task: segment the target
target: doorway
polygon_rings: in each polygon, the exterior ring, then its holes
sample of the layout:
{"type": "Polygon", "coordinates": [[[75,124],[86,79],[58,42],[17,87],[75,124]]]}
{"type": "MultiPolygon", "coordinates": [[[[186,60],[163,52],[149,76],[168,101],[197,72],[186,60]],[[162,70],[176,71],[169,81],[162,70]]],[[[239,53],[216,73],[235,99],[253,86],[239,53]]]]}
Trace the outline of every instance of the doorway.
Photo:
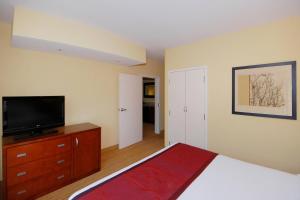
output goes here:
{"type": "Polygon", "coordinates": [[[150,133],[160,134],[160,81],[159,77],[143,77],[143,131],[144,135],[150,133]]]}
{"type": "Polygon", "coordinates": [[[155,79],[153,78],[149,78],[143,77],[143,138],[150,137],[155,131],[155,79]]]}

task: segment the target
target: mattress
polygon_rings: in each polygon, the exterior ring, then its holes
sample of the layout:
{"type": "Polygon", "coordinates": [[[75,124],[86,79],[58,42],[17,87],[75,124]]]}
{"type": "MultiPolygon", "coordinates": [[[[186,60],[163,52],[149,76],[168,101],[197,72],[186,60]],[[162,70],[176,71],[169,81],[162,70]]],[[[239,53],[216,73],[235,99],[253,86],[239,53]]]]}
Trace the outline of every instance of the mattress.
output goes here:
{"type": "MultiPolygon", "coordinates": [[[[300,200],[300,180],[299,176],[276,170],[245,162],[222,155],[218,155],[214,159],[199,176],[195,178],[191,184],[187,186],[178,198],[182,200],[188,199],[197,199],[214,200],[218,199],[227,200],[254,200],[300,200]]],[[[93,183],[86,187],[74,193],[69,199],[70,200],[76,199],[80,194],[88,192],[96,186],[124,173],[124,172],[136,167],[142,163],[164,152],[173,146],[173,145],[161,150],[127,167],[93,183]]]]}

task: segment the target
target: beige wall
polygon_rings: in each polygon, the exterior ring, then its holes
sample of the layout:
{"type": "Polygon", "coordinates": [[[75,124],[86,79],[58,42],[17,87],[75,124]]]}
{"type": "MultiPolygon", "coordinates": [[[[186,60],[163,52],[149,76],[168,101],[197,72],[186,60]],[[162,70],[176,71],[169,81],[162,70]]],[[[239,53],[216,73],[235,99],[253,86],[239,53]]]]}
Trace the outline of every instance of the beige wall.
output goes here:
{"type": "MultiPolygon", "coordinates": [[[[92,122],[102,127],[102,147],[107,147],[117,144],[118,140],[118,77],[119,73],[128,73],[152,76],[160,76],[162,80],[162,97],[164,86],[164,68],[162,63],[152,60],[148,60],[148,64],[134,67],[126,67],[109,64],[91,60],[88,60],[56,54],[32,51],[10,47],[10,40],[11,28],[8,24],[0,23],[0,96],[44,95],[66,95],[66,123],[70,124],[84,122],[92,122]]],[[[164,118],[162,109],[161,115],[162,123],[164,118]]],[[[0,127],[2,127],[2,117],[0,120],[0,127]]],[[[0,137],[0,141],[2,145],[2,137],[0,137]]],[[[165,99],[162,98],[162,104],[165,99]]]]}
{"type": "MultiPolygon", "coordinates": [[[[300,121],[245,116],[231,115],[231,71],[233,66],[239,66],[296,60],[299,66],[300,62],[300,17],[295,17],[249,29],[212,38],[209,38],[192,44],[166,50],[165,72],[166,76],[166,102],[168,102],[167,93],[168,70],[177,69],[192,66],[208,66],[208,145],[209,149],[235,158],[290,172],[295,173],[300,173],[300,121]]],[[[298,98],[298,119],[300,114],[300,98],[298,98]]],[[[298,96],[300,93],[300,82],[298,79],[297,88],[298,96]]],[[[166,131],[168,133],[166,114],[166,131]]],[[[299,69],[296,76],[300,77],[299,69]]],[[[167,105],[164,112],[168,111],[167,105]]]]}

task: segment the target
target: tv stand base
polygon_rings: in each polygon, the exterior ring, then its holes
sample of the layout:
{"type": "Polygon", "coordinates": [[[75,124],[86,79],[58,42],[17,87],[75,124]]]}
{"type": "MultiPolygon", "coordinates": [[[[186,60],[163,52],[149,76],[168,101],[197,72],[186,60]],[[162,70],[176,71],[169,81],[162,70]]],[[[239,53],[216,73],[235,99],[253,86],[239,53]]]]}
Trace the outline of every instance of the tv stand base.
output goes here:
{"type": "Polygon", "coordinates": [[[16,135],[14,136],[14,140],[21,140],[31,138],[37,137],[49,134],[57,133],[59,131],[55,129],[44,129],[46,130],[34,131],[25,133],[16,135]]]}

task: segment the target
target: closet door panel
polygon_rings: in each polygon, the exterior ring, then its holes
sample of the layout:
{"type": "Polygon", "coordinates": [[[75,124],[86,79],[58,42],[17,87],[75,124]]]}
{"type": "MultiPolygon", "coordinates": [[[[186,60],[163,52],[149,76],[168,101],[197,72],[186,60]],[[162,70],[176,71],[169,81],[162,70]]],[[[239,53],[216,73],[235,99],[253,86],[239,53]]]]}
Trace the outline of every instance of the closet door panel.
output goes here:
{"type": "Polygon", "coordinates": [[[206,148],[205,120],[204,119],[206,101],[205,94],[206,96],[205,85],[204,77],[206,72],[202,69],[198,69],[196,70],[191,70],[186,72],[186,104],[187,108],[186,117],[186,143],[195,146],[202,148],[206,148]]]}
{"type": "Polygon", "coordinates": [[[184,110],[185,106],[185,72],[173,72],[169,74],[169,140],[171,144],[179,142],[184,143],[185,143],[185,114],[184,110]]]}

